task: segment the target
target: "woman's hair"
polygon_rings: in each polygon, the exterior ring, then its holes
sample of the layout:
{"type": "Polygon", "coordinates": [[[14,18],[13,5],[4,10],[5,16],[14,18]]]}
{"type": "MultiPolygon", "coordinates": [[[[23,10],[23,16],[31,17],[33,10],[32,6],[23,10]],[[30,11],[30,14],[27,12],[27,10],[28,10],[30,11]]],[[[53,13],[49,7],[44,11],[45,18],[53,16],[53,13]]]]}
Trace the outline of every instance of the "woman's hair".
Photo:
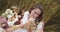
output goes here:
{"type": "Polygon", "coordinates": [[[36,21],[40,22],[42,19],[42,12],[43,14],[42,9],[42,5],[41,7],[40,3],[38,3],[34,5],[30,8],[29,13],[31,13],[31,11],[37,8],[40,9],[41,13],[36,19],[35,21],[36,21]]]}

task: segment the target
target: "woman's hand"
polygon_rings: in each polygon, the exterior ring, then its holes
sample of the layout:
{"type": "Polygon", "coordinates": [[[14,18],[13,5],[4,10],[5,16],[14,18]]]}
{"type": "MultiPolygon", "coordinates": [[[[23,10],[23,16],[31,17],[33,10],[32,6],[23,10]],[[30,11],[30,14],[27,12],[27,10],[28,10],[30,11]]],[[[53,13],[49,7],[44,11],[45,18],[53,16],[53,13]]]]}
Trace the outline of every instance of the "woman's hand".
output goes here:
{"type": "Polygon", "coordinates": [[[33,21],[32,22],[36,20],[33,18],[29,18],[28,22],[29,21],[33,21]]]}

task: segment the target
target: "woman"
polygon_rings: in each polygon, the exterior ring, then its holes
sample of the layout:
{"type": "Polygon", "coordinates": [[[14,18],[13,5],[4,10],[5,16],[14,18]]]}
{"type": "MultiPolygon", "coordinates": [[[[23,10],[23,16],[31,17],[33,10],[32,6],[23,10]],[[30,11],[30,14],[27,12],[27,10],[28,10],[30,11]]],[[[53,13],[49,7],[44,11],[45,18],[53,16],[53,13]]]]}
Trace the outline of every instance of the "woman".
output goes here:
{"type": "MultiPolygon", "coordinates": [[[[35,24],[32,24],[32,23],[34,23],[34,22],[31,23],[31,28],[33,28],[32,30],[33,32],[43,32],[43,28],[44,28],[44,22],[43,22],[43,11],[42,11],[42,8],[41,5],[39,3],[34,5],[34,6],[31,7],[31,9],[29,10],[30,11],[29,13],[30,13],[30,16],[31,18],[36,19],[32,21],[35,21],[35,24]],[[33,28],[35,26],[35,28],[33,28]],[[33,25],[34,25],[34,26],[33,25]],[[33,26],[33,27],[32,26],[33,26]]],[[[32,19],[30,20],[31,21],[32,19]]]]}
{"type": "Polygon", "coordinates": [[[29,11],[25,12],[23,17],[21,21],[21,24],[17,26],[20,27],[21,27],[19,31],[18,29],[17,31],[22,32],[43,32],[44,23],[42,17],[42,10],[40,4],[35,4],[35,5],[31,7],[29,11]],[[34,29],[34,27],[35,27],[35,28],[34,29]],[[32,28],[33,28],[33,29],[32,30],[32,28]]]}

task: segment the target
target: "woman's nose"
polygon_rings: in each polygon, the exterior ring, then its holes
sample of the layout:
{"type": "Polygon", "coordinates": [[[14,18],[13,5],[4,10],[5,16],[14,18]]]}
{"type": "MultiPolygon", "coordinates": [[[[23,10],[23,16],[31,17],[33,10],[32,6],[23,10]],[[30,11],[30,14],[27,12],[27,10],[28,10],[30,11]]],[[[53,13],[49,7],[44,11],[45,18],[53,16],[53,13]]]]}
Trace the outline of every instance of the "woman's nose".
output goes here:
{"type": "Polygon", "coordinates": [[[38,15],[36,14],[34,14],[35,19],[38,15]]]}

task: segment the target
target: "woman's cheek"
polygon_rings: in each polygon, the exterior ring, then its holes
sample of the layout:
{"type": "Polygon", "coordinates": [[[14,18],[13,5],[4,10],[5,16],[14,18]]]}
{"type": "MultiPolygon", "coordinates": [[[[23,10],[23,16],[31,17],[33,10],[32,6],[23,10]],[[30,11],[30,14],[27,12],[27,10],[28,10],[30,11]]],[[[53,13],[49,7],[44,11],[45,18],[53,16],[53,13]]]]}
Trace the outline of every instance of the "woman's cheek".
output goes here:
{"type": "Polygon", "coordinates": [[[33,16],[35,14],[33,10],[31,13],[33,16]]]}
{"type": "Polygon", "coordinates": [[[34,18],[38,17],[38,15],[34,14],[34,18]]]}

